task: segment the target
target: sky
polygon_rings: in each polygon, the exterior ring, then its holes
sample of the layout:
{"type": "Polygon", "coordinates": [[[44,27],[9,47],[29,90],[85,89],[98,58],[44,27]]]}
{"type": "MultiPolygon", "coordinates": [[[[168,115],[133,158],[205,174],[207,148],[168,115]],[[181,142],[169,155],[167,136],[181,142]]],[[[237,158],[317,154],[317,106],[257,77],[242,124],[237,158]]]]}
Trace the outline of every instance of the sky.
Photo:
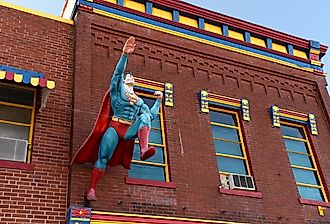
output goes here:
{"type": "MultiPolygon", "coordinates": [[[[221,13],[226,15],[244,20],[260,25],[310,40],[316,40],[325,45],[330,46],[330,28],[329,30],[330,16],[329,10],[330,8],[330,0],[278,0],[274,1],[256,0],[184,0],[186,2],[221,13]]],[[[64,0],[1,0],[3,1],[50,14],[59,16],[62,8],[64,4],[64,0]]],[[[325,64],[324,71],[328,73],[327,82],[330,84],[330,48],[325,56],[321,60],[325,64]]],[[[328,87],[328,92],[330,92],[330,86],[328,87]]]]}

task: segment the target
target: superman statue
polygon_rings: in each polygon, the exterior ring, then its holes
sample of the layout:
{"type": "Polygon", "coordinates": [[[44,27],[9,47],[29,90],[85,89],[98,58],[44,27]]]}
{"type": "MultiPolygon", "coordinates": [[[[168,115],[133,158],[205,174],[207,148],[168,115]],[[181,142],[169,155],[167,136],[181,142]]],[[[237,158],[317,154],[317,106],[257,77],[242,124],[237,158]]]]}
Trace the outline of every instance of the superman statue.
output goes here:
{"type": "Polygon", "coordinates": [[[138,137],[140,148],[140,159],[144,161],[155,154],[155,147],[148,147],[148,140],[152,120],[157,116],[163,96],[163,92],[157,91],[153,92],[157,99],[150,109],[144,102],[144,101],[135,94],[133,89],[134,83],[134,78],[132,74],[125,72],[128,56],[133,53],[136,45],[134,37],[130,37],[126,42],[123,48],[123,52],[115,69],[110,85],[110,89],[104,96],[100,112],[93,130],[89,136],[80,148],[72,160],[71,165],[75,163],[80,163],[91,162],[95,163],[92,172],[91,182],[86,192],[86,199],[92,201],[96,201],[96,186],[100,178],[105,172],[106,165],[112,166],[121,165],[126,169],[130,169],[134,146],[134,140],[138,137]]]}

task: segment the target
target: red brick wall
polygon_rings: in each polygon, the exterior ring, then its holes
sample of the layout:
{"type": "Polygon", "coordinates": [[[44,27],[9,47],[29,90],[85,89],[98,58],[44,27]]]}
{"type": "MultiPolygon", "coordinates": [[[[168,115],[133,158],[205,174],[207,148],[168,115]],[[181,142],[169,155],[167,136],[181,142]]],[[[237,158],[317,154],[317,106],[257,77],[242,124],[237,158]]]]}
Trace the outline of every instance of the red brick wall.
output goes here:
{"type": "MultiPolygon", "coordinates": [[[[31,171],[16,169],[0,168],[0,223],[64,223],[67,207],[68,167],[70,148],[70,138],[72,99],[73,49],[73,26],[68,24],[41,17],[0,6],[0,64],[43,73],[46,78],[56,82],[56,88],[51,91],[46,108],[41,112],[36,113],[35,129],[34,133],[32,159],[31,164],[36,167],[31,171]]],[[[40,91],[38,91],[38,104],[40,104],[40,91]]]]}
{"type": "MultiPolygon", "coordinates": [[[[282,108],[305,113],[314,113],[317,117],[319,136],[312,138],[328,188],[330,183],[329,154],[327,150],[330,144],[329,116],[325,106],[329,100],[325,87],[325,79],[300,70],[290,68],[274,63],[186,40],[177,37],[85,12],[80,12],[76,24],[76,45],[74,110],[73,149],[74,153],[93,127],[103,94],[108,88],[110,79],[125,40],[129,35],[134,35],[137,40],[136,50],[129,60],[127,69],[133,72],[136,76],[161,82],[172,82],[174,86],[175,107],[165,109],[169,160],[172,181],[178,185],[176,189],[131,185],[126,185],[124,179],[128,172],[120,167],[108,168],[97,189],[98,201],[91,204],[94,210],[144,214],[165,215],[258,223],[285,223],[330,222],[330,214],[322,218],[318,214],[316,206],[303,205],[298,202],[298,193],[280,130],[272,127],[268,109],[271,105],[275,104],[282,108]],[[262,193],[263,198],[259,199],[221,194],[217,191],[219,186],[216,160],[214,152],[208,115],[200,113],[197,92],[202,89],[206,89],[210,92],[232,97],[249,99],[252,122],[242,122],[250,156],[250,161],[258,191],[262,193]],[[184,150],[182,154],[179,136],[180,130],[184,150]]],[[[70,197],[70,205],[81,205],[84,192],[89,183],[91,165],[75,165],[73,170],[70,197]]]]}

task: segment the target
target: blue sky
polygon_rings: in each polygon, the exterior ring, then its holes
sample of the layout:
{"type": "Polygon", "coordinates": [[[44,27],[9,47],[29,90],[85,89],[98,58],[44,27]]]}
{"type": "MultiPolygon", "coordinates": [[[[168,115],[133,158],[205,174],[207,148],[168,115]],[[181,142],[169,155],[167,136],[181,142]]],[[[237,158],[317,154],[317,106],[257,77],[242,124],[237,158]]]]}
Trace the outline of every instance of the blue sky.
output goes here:
{"type": "MultiPolygon", "coordinates": [[[[316,40],[330,47],[330,28],[329,30],[330,15],[329,11],[330,7],[330,0],[278,0],[274,1],[256,0],[185,0],[186,2],[206,8],[217,12],[264,26],[300,37],[307,39],[311,39],[316,40]]],[[[55,15],[59,15],[65,0],[3,0],[6,2],[37,10],[55,15]]],[[[325,65],[324,69],[329,75],[326,79],[330,85],[330,49],[329,48],[327,55],[322,58],[322,61],[325,65]]],[[[328,86],[328,91],[330,91],[330,86],[328,86]]]]}

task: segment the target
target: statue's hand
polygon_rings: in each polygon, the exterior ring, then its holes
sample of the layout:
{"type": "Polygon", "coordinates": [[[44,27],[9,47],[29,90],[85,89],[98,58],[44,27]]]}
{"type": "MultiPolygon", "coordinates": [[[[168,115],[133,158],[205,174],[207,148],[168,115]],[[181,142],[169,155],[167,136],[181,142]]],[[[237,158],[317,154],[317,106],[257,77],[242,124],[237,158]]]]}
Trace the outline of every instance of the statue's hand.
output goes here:
{"type": "Polygon", "coordinates": [[[135,38],[132,36],[128,38],[123,48],[123,53],[125,54],[129,54],[133,53],[134,50],[136,45],[135,42],[135,38]]]}
{"type": "Polygon", "coordinates": [[[162,99],[163,97],[163,93],[160,91],[155,91],[154,94],[158,99],[162,99]]]}

